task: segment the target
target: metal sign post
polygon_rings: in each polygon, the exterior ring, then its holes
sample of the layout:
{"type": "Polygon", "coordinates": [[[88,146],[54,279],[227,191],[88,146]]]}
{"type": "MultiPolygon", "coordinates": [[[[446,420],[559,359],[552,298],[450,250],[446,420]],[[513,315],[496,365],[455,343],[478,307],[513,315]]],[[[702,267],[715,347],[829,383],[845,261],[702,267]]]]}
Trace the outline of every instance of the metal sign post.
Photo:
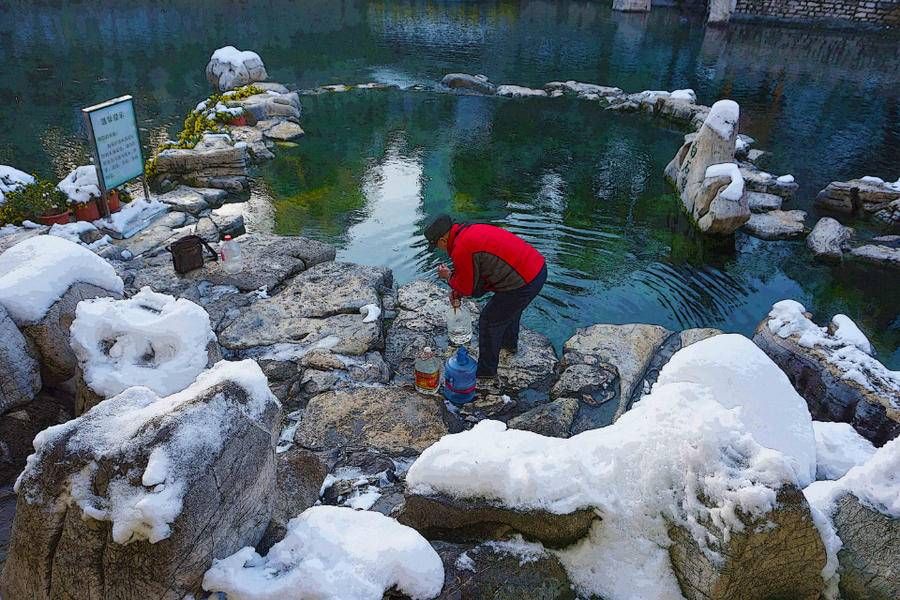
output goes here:
{"type": "Polygon", "coordinates": [[[109,191],[137,178],[142,177],[145,199],[149,202],[149,192],[144,173],[144,161],[132,96],[126,95],[92,106],[81,109],[90,140],[101,195],[101,207],[104,217],[109,217],[109,209],[107,200],[109,191]]]}

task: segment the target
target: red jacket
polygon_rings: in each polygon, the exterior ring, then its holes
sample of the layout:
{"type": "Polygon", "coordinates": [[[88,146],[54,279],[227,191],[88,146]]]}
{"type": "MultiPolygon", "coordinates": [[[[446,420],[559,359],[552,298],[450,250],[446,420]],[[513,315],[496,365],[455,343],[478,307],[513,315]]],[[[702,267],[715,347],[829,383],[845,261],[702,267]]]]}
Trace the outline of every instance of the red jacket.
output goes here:
{"type": "Polygon", "coordinates": [[[454,268],[449,284],[453,290],[464,296],[479,296],[489,291],[502,292],[517,289],[531,282],[541,271],[545,264],[544,258],[536,249],[516,235],[498,227],[484,224],[461,225],[456,223],[450,229],[447,251],[453,263],[454,268]]]}

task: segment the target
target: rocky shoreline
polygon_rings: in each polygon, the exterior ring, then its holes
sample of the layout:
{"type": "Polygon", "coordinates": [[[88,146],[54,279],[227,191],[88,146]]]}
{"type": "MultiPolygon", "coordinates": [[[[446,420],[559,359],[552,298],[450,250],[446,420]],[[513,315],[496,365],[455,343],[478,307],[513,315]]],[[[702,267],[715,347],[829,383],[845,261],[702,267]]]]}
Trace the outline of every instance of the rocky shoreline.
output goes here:
{"type": "MultiPolygon", "coordinates": [[[[252,600],[278,589],[302,596],[317,580],[329,581],[331,597],[389,598],[584,597],[657,583],[689,599],[791,597],[895,598],[900,592],[893,570],[900,556],[900,513],[895,473],[900,460],[900,375],[879,363],[863,333],[842,314],[820,329],[797,302],[781,301],[762,319],[752,340],[711,329],[673,331],[650,324],[596,324],[573,333],[559,357],[545,335],[525,330],[516,356],[501,356],[501,386],[462,408],[416,392],[410,383],[414,356],[425,346],[452,353],[444,322],[446,290],[427,280],[396,286],[390,269],[336,261],[335,248],[315,240],[250,231],[223,203],[247,197],[249,162],[269,158],[277,140],[300,136],[300,94],[269,83],[264,93],[239,100],[257,122],[203,135],[196,147],[160,151],[154,183],[164,214],[140,234],[95,248],[96,227],[62,236],[47,227],[8,229],[0,237],[0,433],[0,506],[9,505],[15,480],[15,517],[7,549],[2,531],[0,594],[7,598],[96,597],[227,598],[252,600]],[[228,231],[242,249],[242,269],[230,274],[216,261],[179,276],[165,247],[188,232],[217,243],[228,231]],[[868,450],[841,468],[826,450],[838,438],[817,436],[823,422],[843,425],[842,438],[868,450]],[[628,580],[636,565],[615,562],[621,556],[650,563],[644,581],[628,580]]],[[[714,206],[709,231],[747,226],[756,214],[771,218],[750,226],[761,238],[783,225],[780,204],[791,197],[797,183],[760,172],[749,160],[762,156],[737,131],[729,107],[703,107],[687,91],[626,94],[618,88],[557,81],[540,90],[490,84],[484,77],[454,76],[444,81],[448,88],[515,97],[575,96],[616,110],[648,112],[693,127],[670,171],[685,207],[701,225],[714,206]],[[740,178],[742,192],[728,197],[726,190],[740,178]],[[708,167],[734,164],[724,175],[708,167]]],[[[822,219],[806,242],[832,259],[862,252],[849,233],[822,219]]],[[[208,73],[220,86],[224,71],[211,63],[208,73]]],[[[332,86],[308,93],[340,93],[351,86],[332,86]]],[[[261,85],[237,78],[233,85],[261,85]]]]}

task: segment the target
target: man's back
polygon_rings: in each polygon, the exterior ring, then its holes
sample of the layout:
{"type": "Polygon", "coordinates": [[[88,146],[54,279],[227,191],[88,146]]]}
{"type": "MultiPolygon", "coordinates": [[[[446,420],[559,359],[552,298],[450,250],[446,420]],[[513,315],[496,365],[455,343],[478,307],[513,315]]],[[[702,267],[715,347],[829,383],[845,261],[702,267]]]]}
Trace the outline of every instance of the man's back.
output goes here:
{"type": "Polygon", "coordinates": [[[517,289],[529,283],[538,275],[545,264],[543,256],[532,246],[516,235],[501,228],[485,224],[473,224],[471,225],[454,225],[450,237],[448,251],[454,264],[454,275],[450,282],[451,286],[464,295],[479,295],[488,291],[502,292],[517,289]]]}

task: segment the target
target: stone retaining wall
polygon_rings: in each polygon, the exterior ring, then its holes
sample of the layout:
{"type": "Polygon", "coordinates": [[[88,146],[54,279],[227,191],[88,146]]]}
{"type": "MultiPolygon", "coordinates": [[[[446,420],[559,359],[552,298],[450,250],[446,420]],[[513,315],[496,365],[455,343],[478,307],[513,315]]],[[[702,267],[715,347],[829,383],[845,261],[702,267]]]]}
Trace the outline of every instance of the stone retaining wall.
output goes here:
{"type": "Polygon", "coordinates": [[[741,19],[765,18],[784,19],[800,22],[819,21],[842,21],[875,26],[900,26],[900,0],[737,0],[734,16],[734,20],[741,19]]]}

